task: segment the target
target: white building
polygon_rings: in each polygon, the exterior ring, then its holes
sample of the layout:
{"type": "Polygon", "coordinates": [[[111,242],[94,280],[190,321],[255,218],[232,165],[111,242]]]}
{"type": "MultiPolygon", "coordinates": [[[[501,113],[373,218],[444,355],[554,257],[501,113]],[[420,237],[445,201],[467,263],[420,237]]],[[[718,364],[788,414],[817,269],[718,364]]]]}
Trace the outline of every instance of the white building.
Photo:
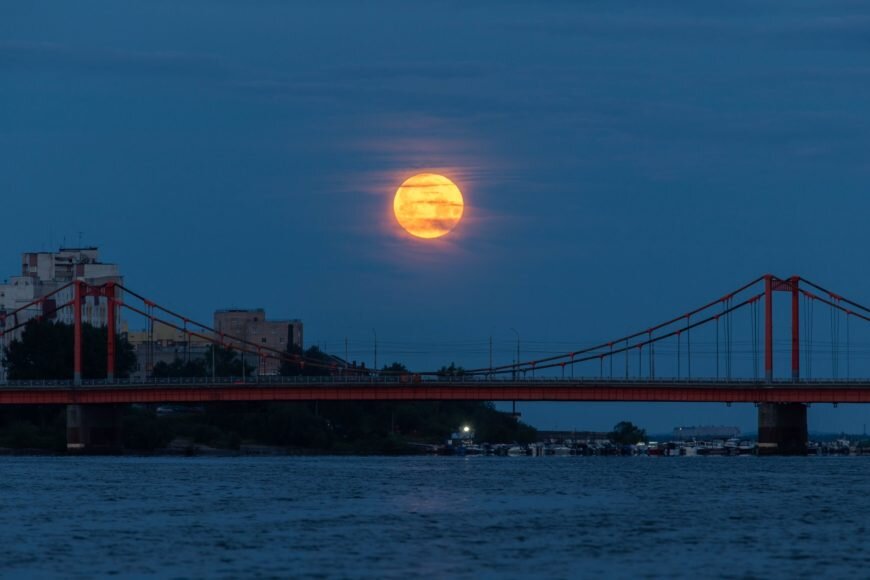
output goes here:
{"type": "MultiPolygon", "coordinates": [[[[10,329],[41,314],[45,314],[57,321],[72,324],[74,320],[73,308],[65,308],[54,314],[50,313],[57,306],[72,301],[74,297],[74,289],[71,285],[40,305],[31,306],[12,316],[13,312],[75,280],[80,280],[92,285],[100,285],[111,281],[122,284],[123,279],[116,264],[100,263],[98,247],[82,248],[62,248],[56,253],[46,252],[26,253],[22,255],[21,275],[11,277],[0,285],[0,320],[5,320],[0,325],[2,329],[10,329]]],[[[82,321],[97,326],[105,326],[107,321],[107,300],[103,297],[87,297],[83,299],[82,321]]],[[[3,335],[2,346],[6,346],[12,340],[20,336],[22,329],[3,335]]],[[[5,370],[0,369],[0,379],[5,379],[5,370]]],[[[116,294],[120,299],[120,291],[116,294]]]]}

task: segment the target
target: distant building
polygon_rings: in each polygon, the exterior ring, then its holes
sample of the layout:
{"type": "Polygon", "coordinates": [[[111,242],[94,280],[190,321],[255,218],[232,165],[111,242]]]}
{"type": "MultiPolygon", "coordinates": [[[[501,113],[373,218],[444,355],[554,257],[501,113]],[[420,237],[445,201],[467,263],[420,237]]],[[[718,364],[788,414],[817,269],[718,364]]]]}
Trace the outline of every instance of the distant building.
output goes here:
{"type": "MultiPolygon", "coordinates": [[[[285,353],[291,345],[303,349],[303,326],[302,321],[297,319],[287,320],[267,320],[265,309],[227,309],[216,311],[214,315],[214,327],[217,333],[237,338],[251,344],[246,348],[253,349],[257,346],[285,353]]],[[[280,360],[270,357],[265,360],[260,371],[263,374],[278,374],[281,364],[280,360]]],[[[234,345],[232,340],[224,339],[225,343],[230,346],[234,345]]],[[[235,344],[241,346],[240,342],[235,344]]]]}
{"type": "MultiPolygon", "coordinates": [[[[30,252],[22,254],[21,275],[11,277],[0,285],[0,327],[10,329],[39,315],[45,315],[51,319],[70,324],[74,323],[74,315],[71,308],[65,308],[55,313],[51,312],[57,305],[73,301],[74,289],[70,287],[63,290],[39,306],[29,307],[12,316],[13,312],[38,299],[45,296],[75,280],[80,280],[92,285],[100,285],[110,282],[123,283],[123,278],[116,264],[104,263],[99,260],[99,251],[97,247],[62,248],[57,252],[30,252]]],[[[107,298],[92,296],[83,300],[82,321],[97,326],[105,326],[107,321],[107,298]]],[[[21,335],[23,328],[3,336],[3,346],[21,335]]],[[[5,379],[5,367],[0,372],[0,378],[5,379]]]]}
{"type": "Polygon", "coordinates": [[[739,428],[734,426],[690,426],[686,427],[676,427],[673,431],[673,435],[674,439],[683,440],[691,440],[695,439],[702,440],[729,439],[739,437],[741,432],[739,428]]]}
{"type": "MultiPolygon", "coordinates": [[[[21,275],[12,277],[0,286],[0,314],[7,314],[76,280],[80,280],[93,285],[100,285],[111,281],[122,284],[123,279],[116,264],[103,263],[99,261],[98,247],[64,248],[55,253],[43,252],[22,254],[21,275]]],[[[83,320],[96,326],[105,326],[107,317],[106,298],[89,297],[84,301],[83,320]]],[[[25,321],[52,308],[54,304],[62,304],[73,299],[74,291],[71,287],[53,297],[53,304],[47,304],[42,308],[33,307],[21,312],[17,316],[17,322],[8,321],[8,326],[25,321]]],[[[63,322],[73,323],[73,314],[71,309],[62,309],[54,318],[63,322]]]]}
{"type": "MultiPolygon", "coordinates": [[[[154,365],[163,362],[170,365],[177,359],[184,361],[197,359],[205,356],[211,343],[206,339],[196,336],[187,335],[182,331],[156,321],[153,326],[153,331],[141,330],[130,331],[125,333],[136,354],[137,365],[132,374],[133,378],[146,378],[150,376],[154,365]]],[[[197,334],[204,335],[211,334],[204,331],[198,331],[197,334]]]]}

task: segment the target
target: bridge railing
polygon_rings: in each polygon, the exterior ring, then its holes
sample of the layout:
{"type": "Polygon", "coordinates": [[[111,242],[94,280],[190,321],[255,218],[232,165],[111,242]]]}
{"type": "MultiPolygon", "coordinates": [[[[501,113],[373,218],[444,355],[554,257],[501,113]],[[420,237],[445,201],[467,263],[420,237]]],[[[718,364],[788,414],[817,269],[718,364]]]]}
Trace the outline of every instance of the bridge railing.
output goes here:
{"type": "Polygon", "coordinates": [[[173,387],[222,387],[235,385],[248,387],[279,386],[308,386],[345,384],[350,385],[380,385],[410,388],[417,386],[425,387],[476,384],[492,386],[525,384],[530,386],[561,385],[589,385],[630,386],[647,385],[651,387],[669,385],[745,386],[754,388],[793,384],[812,386],[837,385],[868,385],[870,378],[830,379],[775,379],[771,381],[752,378],[733,378],[729,379],[670,377],[603,378],[598,377],[574,378],[548,377],[531,377],[516,379],[505,377],[488,378],[474,375],[451,377],[427,377],[412,381],[400,376],[394,377],[378,375],[368,376],[312,376],[308,377],[267,375],[255,378],[247,377],[188,377],[104,379],[84,379],[78,384],[71,380],[13,380],[0,383],[0,389],[113,387],[141,387],[150,388],[173,387]]]}

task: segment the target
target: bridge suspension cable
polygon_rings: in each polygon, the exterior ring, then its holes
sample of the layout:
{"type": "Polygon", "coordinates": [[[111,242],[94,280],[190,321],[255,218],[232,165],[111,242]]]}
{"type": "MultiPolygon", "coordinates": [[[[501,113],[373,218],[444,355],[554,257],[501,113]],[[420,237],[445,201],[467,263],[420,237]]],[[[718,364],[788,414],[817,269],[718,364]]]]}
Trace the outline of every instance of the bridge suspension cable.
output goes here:
{"type": "MultiPolygon", "coordinates": [[[[612,372],[613,355],[625,354],[625,379],[629,379],[629,362],[628,351],[635,348],[642,352],[643,347],[650,346],[649,376],[654,377],[654,352],[651,346],[664,339],[676,337],[679,346],[681,333],[686,333],[687,351],[687,373],[691,378],[691,347],[690,336],[693,329],[711,322],[718,324],[718,316],[725,316],[728,321],[732,312],[749,304],[748,299],[733,306],[733,297],[744,292],[762,281],[765,277],[759,277],[725,296],[667,321],[620,338],[561,354],[492,367],[468,369],[465,374],[469,375],[514,373],[531,369],[544,369],[553,368],[563,361],[573,366],[597,358],[599,355],[609,357],[612,372]],[[721,303],[723,310],[716,315],[704,317],[693,322],[692,318],[721,303]],[[653,334],[676,324],[685,320],[685,325],[680,328],[679,332],[672,330],[663,334],[653,334]],[[614,344],[620,343],[622,347],[614,348],[614,344]],[[608,349],[603,353],[599,352],[608,349]]],[[[642,374],[642,359],[639,360],[638,376],[642,374]]],[[[753,298],[758,299],[761,295],[753,298]]]]}

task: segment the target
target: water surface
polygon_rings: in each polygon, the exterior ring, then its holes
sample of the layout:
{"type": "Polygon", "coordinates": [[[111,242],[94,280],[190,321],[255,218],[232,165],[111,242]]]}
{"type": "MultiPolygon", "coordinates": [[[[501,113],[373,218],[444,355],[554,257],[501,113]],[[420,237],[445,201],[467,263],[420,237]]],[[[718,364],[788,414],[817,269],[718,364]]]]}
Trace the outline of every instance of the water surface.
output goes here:
{"type": "Polygon", "coordinates": [[[865,577],[870,555],[864,548],[870,509],[870,460],[866,458],[641,458],[561,457],[527,458],[346,458],[147,458],[1,457],[0,470],[0,575],[85,577],[119,575],[174,577],[304,576],[405,578],[410,574],[441,577],[521,576],[770,577],[865,577]]]}

